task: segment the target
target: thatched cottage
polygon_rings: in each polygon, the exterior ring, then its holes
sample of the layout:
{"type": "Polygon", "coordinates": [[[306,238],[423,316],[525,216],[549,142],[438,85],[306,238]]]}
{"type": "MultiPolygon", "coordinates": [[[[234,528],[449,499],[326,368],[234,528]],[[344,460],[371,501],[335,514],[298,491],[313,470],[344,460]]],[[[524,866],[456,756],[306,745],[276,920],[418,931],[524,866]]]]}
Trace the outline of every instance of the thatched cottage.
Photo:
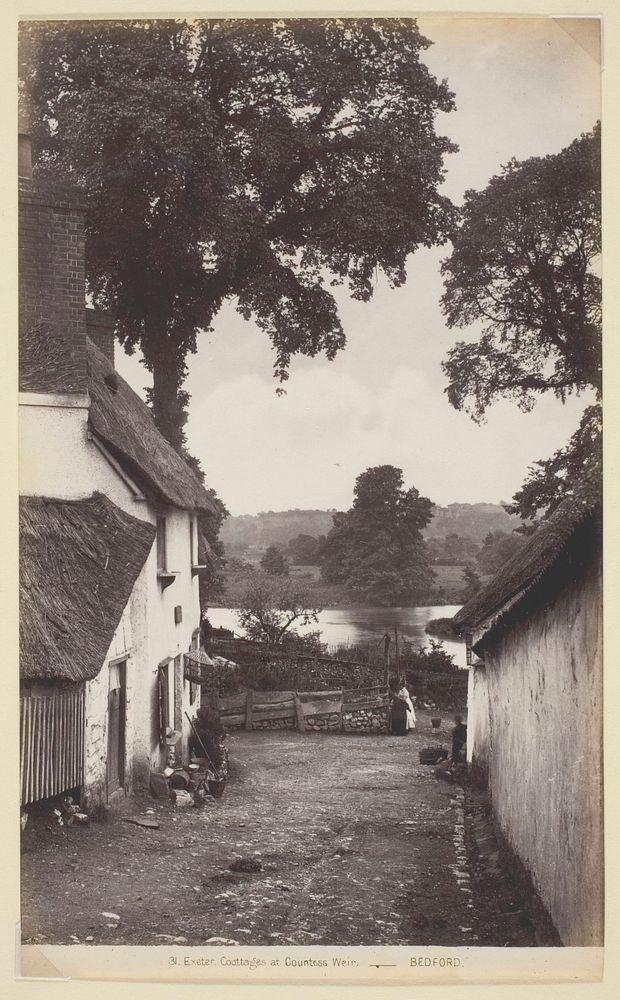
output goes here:
{"type": "Polygon", "coordinates": [[[21,732],[23,804],[78,788],[85,804],[113,803],[167,762],[166,730],[182,733],[176,751],[186,753],[189,732],[185,713],[196,714],[201,693],[184,662],[184,655],[200,641],[199,573],[204,569],[198,556],[198,516],[214,511],[214,499],[189,466],[158,432],[149,409],[114,370],[114,329],[109,317],[85,308],[83,211],[73,190],[32,181],[27,136],[20,136],[19,260],[20,270],[20,442],[21,732]]]}
{"type": "Polygon", "coordinates": [[[597,496],[566,499],[490,582],[455,616],[455,624],[466,634],[479,660],[470,667],[468,707],[468,757],[474,769],[487,781],[495,821],[516,875],[534,890],[563,944],[573,946],[602,945],[603,935],[602,664],[602,568],[600,503],[597,496]]]}

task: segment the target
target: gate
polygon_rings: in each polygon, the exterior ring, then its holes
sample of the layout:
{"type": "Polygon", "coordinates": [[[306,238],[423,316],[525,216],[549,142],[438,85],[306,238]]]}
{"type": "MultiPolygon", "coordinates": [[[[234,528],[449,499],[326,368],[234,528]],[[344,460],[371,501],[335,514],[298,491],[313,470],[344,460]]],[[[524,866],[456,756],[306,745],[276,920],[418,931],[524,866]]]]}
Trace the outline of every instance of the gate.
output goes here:
{"type": "Polygon", "coordinates": [[[84,727],[84,690],[82,686],[76,691],[55,693],[50,695],[22,697],[20,703],[20,781],[22,805],[63,793],[81,785],[83,781],[84,727]]]}

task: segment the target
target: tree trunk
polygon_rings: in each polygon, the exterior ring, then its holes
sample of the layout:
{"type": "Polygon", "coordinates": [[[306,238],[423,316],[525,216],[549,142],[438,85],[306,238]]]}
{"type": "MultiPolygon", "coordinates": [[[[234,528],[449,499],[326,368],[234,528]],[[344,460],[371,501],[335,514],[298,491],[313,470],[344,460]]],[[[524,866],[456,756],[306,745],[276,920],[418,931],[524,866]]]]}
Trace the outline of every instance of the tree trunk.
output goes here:
{"type": "Polygon", "coordinates": [[[181,450],[185,442],[183,428],[187,420],[187,413],[182,401],[181,386],[181,378],[175,369],[175,365],[161,357],[152,367],[153,379],[153,387],[151,399],[154,419],[157,426],[160,431],[177,451],[181,450]]]}
{"type": "Polygon", "coordinates": [[[185,363],[186,349],[176,343],[167,333],[167,322],[159,318],[146,323],[142,347],[146,364],[153,376],[153,389],[148,393],[155,422],[160,431],[177,451],[181,451],[185,443],[184,427],[187,420],[186,410],[189,397],[181,388],[186,375],[185,363]]]}

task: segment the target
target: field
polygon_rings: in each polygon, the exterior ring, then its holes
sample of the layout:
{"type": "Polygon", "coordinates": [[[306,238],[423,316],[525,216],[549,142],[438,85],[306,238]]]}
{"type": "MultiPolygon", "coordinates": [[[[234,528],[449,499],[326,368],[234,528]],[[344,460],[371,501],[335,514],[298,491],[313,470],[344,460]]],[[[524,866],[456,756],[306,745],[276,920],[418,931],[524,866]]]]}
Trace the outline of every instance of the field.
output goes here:
{"type": "MultiPolygon", "coordinates": [[[[316,606],[323,608],[347,606],[358,603],[347,589],[339,584],[328,584],[321,580],[319,566],[303,566],[291,565],[290,576],[297,581],[306,585],[316,606]]],[[[428,604],[451,603],[459,603],[463,586],[463,566],[441,566],[433,566],[436,576],[435,588],[443,593],[443,601],[429,594],[428,604]]],[[[241,596],[248,587],[250,570],[246,569],[232,569],[225,572],[225,591],[219,600],[211,602],[213,607],[237,607],[241,596]]]]}

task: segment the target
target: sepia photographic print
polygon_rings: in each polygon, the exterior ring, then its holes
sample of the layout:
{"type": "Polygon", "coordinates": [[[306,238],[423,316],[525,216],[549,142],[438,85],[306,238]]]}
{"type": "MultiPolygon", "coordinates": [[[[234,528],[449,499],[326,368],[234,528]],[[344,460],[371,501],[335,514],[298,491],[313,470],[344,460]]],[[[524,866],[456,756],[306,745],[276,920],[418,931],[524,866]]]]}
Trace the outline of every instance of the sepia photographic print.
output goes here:
{"type": "Polygon", "coordinates": [[[595,981],[602,976],[604,942],[602,472],[601,18],[405,13],[186,15],[181,10],[163,15],[23,16],[18,31],[19,274],[20,918],[17,973],[25,977],[310,984],[595,981]]]}

